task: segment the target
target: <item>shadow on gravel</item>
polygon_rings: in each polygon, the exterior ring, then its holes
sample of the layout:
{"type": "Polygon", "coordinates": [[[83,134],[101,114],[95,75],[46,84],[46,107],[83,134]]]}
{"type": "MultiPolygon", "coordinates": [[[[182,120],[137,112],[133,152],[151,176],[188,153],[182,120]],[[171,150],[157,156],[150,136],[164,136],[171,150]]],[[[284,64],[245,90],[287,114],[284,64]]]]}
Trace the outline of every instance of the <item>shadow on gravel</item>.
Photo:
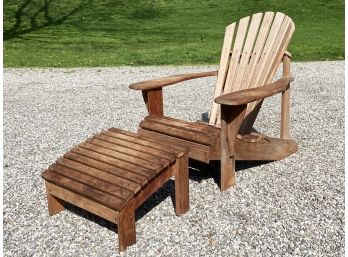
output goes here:
{"type": "MultiPolygon", "coordinates": [[[[171,197],[172,205],[172,214],[175,215],[175,185],[174,180],[170,180],[165,184],[155,193],[136,210],[136,222],[142,218],[154,208],[157,206],[168,197],[171,197]]],[[[213,161],[208,164],[192,160],[190,160],[189,165],[189,179],[199,182],[211,178],[215,179],[214,180],[218,189],[220,186],[220,161],[213,161]]],[[[66,202],[66,210],[70,211],[99,225],[117,233],[117,225],[102,218],[66,202]]],[[[236,168],[237,172],[254,167],[265,164],[270,163],[263,161],[237,161],[236,168]]]]}
{"type": "MultiPolygon", "coordinates": [[[[220,171],[221,165],[220,161],[212,161],[208,164],[203,163],[198,161],[190,160],[190,179],[199,182],[211,178],[213,178],[215,183],[216,183],[217,187],[220,187],[220,171]]],[[[236,164],[236,172],[259,166],[265,164],[272,162],[270,161],[237,161],[236,164]]]]}

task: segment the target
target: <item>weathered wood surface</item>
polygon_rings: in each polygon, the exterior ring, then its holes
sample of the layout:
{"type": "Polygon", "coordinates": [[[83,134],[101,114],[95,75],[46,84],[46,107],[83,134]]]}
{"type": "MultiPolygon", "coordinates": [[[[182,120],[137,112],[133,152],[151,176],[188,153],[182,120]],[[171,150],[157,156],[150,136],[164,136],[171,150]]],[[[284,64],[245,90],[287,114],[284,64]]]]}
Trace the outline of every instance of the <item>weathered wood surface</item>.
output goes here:
{"type": "Polygon", "coordinates": [[[236,183],[235,174],[235,150],[235,143],[240,126],[242,122],[247,108],[246,104],[243,105],[241,105],[230,107],[232,106],[223,105],[221,109],[221,187],[220,185],[221,191],[225,191],[236,183]]]}
{"type": "Polygon", "coordinates": [[[145,81],[135,83],[130,85],[129,87],[130,89],[139,90],[151,90],[160,88],[166,86],[181,82],[192,79],[205,77],[210,76],[215,76],[217,75],[217,71],[211,71],[209,72],[196,73],[188,74],[184,74],[172,76],[145,81]]]}
{"type": "Polygon", "coordinates": [[[119,250],[123,251],[129,246],[135,243],[136,239],[135,228],[135,209],[139,206],[172,177],[175,176],[175,190],[176,214],[181,215],[188,211],[189,207],[188,170],[188,148],[184,146],[174,146],[158,143],[156,139],[147,139],[134,133],[112,128],[88,139],[67,153],[41,174],[45,181],[46,185],[49,214],[53,215],[64,210],[64,203],[68,202],[117,224],[118,228],[119,250]]]}
{"type": "Polygon", "coordinates": [[[163,99],[163,95],[162,88],[155,88],[157,89],[149,90],[143,90],[142,92],[144,100],[145,103],[149,114],[152,115],[164,115],[163,99]]]}
{"type": "Polygon", "coordinates": [[[181,215],[185,213],[189,210],[189,182],[188,155],[186,154],[179,158],[178,160],[174,166],[173,167],[173,171],[175,174],[175,205],[176,215],[181,215]]]}
{"type": "Polygon", "coordinates": [[[299,149],[297,143],[292,140],[276,138],[264,137],[259,141],[254,143],[248,142],[241,140],[236,140],[235,145],[235,152],[236,160],[252,160],[269,161],[273,161],[280,160],[294,153],[299,149]]]}
{"type": "Polygon", "coordinates": [[[96,202],[118,211],[122,210],[125,204],[148,183],[164,170],[168,169],[176,160],[178,154],[169,148],[140,138],[135,134],[114,129],[110,131],[105,131],[89,139],[85,142],[74,148],[52,165],[42,175],[45,180],[69,190],[96,202]]]}
{"type": "Polygon", "coordinates": [[[241,105],[246,104],[260,100],[273,95],[279,93],[286,91],[289,87],[289,83],[294,79],[290,77],[283,77],[275,82],[261,87],[254,88],[242,90],[235,92],[227,94],[221,96],[216,98],[215,101],[216,102],[223,105],[241,105]]]}
{"type": "Polygon", "coordinates": [[[65,202],[57,197],[51,194],[52,192],[49,182],[45,181],[46,191],[47,200],[48,206],[49,215],[51,216],[56,214],[64,210],[65,208],[64,206],[65,202]]]}
{"type": "MultiPolygon", "coordinates": [[[[290,85],[287,90],[282,93],[281,104],[281,120],[280,125],[281,123],[280,134],[280,138],[287,139],[289,138],[289,134],[290,114],[290,85]]],[[[289,55],[284,55],[283,60],[283,76],[290,76],[290,59],[289,55]]]]}
{"type": "Polygon", "coordinates": [[[208,163],[213,150],[216,145],[221,143],[219,142],[220,136],[220,129],[203,123],[194,123],[164,116],[147,116],[140,124],[140,130],[138,131],[139,135],[148,139],[156,140],[169,146],[180,146],[189,148],[189,157],[198,160],[208,163]]]}
{"type": "MultiPolygon", "coordinates": [[[[166,146],[155,140],[144,138],[140,135],[136,134],[126,131],[115,128],[110,128],[106,133],[106,134],[116,138],[122,139],[128,142],[139,144],[139,145],[144,146],[150,147],[156,149],[172,154],[170,158],[175,158],[175,155],[178,156],[183,152],[185,152],[189,149],[184,148],[186,147],[173,146],[173,148],[169,148],[166,146]]],[[[163,157],[163,154],[160,155],[163,157]]]]}
{"type": "MultiPolygon", "coordinates": [[[[92,200],[79,194],[69,190],[46,181],[46,190],[52,195],[61,201],[63,200],[88,211],[105,219],[111,222],[116,223],[118,218],[118,212],[113,209],[92,200]]],[[[50,203],[48,203],[49,212],[50,210],[50,203]]],[[[55,214],[57,213],[52,213],[55,214]]]]}
{"type": "Polygon", "coordinates": [[[182,122],[179,120],[169,119],[165,117],[155,116],[147,116],[140,124],[141,128],[163,134],[183,139],[205,145],[211,145],[215,141],[217,136],[219,135],[219,131],[207,125],[195,123],[182,122]]]}
{"type": "Polygon", "coordinates": [[[118,232],[119,250],[121,251],[125,251],[127,247],[136,243],[136,238],[135,217],[135,209],[134,204],[135,203],[131,202],[118,214],[117,224],[118,232]]]}
{"type": "Polygon", "coordinates": [[[184,147],[189,150],[189,157],[193,159],[202,161],[208,163],[209,161],[209,156],[210,146],[205,145],[174,137],[156,132],[140,128],[138,132],[141,136],[150,140],[155,140],[164,144],[168,145],[168,147],[184,147]]]}

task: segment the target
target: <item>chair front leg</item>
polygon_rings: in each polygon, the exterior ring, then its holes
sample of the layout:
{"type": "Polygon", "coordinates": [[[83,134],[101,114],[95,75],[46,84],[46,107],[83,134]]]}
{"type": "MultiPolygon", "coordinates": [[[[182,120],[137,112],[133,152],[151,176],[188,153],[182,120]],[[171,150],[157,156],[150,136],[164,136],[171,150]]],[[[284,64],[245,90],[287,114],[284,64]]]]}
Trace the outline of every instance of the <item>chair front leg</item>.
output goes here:
{"type": "Polygon", "coordinates": [[[236,180],[235,175],[235,141],[237,137],[240,127],[244,119],[245,114],[246,112],[247,106],[245,103],[244,105],[232,106],[225,105],[221,105],[221,182],[220,188],[222,192],[226,190],[235,184],[236,180]]]}
{"type": "Polygon", "coordinates": [[[146,104],[149,115],[157,115],[162,116],[164,115],[163,106],[163,97],[162,88],[157,88],[155,89],[147,90],[143,90],[142,92],[145,104],[146,104]]]}

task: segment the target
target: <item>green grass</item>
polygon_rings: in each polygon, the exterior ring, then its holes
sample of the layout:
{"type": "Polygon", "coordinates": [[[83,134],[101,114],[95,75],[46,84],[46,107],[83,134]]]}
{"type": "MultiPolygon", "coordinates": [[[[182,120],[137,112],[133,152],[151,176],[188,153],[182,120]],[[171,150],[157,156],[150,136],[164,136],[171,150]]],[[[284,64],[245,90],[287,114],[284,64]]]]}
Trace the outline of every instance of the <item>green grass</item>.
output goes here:
{"type": "Polygon", "coordinates": [[[91,66],[148,65],[218,64],[225,27],[240,18],[255,13],[269,10],[285,12],[295,21],[296,30],[289,47],[295,61],[316,60],[335,60],[344,58],[344,0],[294,0],[290,1],[268,0],[208,0],[204,1],[188,0],[97,0],[22,0],[12,1],[4,1],[4,67],[68,67],[91,66]]]}

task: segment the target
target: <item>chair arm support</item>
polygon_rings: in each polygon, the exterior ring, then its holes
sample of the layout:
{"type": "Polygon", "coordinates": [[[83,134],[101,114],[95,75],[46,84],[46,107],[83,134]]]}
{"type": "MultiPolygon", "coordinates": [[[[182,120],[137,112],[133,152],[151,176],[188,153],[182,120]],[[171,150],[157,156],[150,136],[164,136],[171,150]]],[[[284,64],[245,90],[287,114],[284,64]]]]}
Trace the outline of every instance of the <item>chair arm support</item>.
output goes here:
{"type": "Polygon", "coordinates": [[[172,76],[161,78],[145,81],[134,83],[130,85],[129,86],[130,89],[139,90],[151,90],[178,83],[184,81],[192,79],[210,76],[215,76],[217,75],[217,71],[209,71],[211,72],[194,73],[188,74],[184,74],[172,76]]]}
{"type": "Polygon", "coordinates": [[[241,105],[260,100],[278,93],[286,91],[289,87],[290,83],[294,79],[291,77],[284,77],[270,84],[260,87],[243,90],[223,95],[215,98],[215,102],[219,104],[226,105],[233,105],[231,106],[241,105]]]}

